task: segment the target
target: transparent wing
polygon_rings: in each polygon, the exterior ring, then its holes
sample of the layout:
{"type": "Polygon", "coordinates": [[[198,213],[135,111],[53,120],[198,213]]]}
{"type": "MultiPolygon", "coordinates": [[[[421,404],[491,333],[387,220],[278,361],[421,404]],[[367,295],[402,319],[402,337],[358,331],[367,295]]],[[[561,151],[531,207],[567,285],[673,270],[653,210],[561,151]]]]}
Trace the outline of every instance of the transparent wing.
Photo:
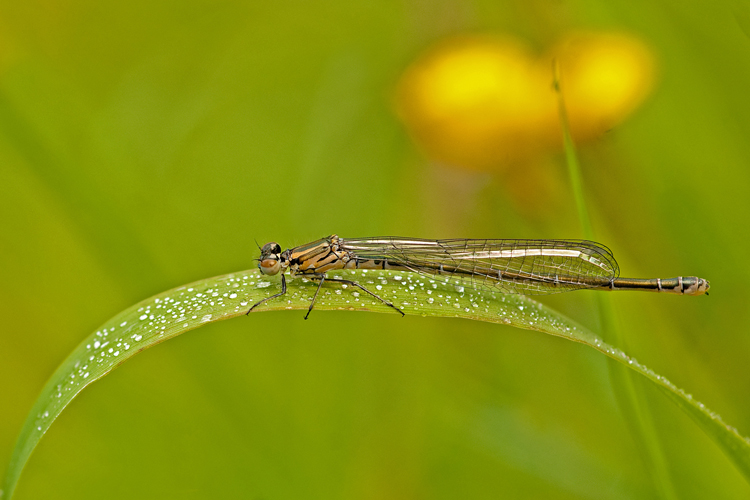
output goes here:
{"type": "Polygon", "coordinates": [[[582,240],[463,239],[429,240],[395,237],[340,239],[341,248],[365,259],[386,260],[390,267],[400,267],[417,273],[433,275],[448,275],[464,281],[494,286],[506,293],[518,293],[528,295],[554,293],[578,289],[606,286],[619,275],[619,268],[610,250],[605,246],[594,242],[582,240]]]}

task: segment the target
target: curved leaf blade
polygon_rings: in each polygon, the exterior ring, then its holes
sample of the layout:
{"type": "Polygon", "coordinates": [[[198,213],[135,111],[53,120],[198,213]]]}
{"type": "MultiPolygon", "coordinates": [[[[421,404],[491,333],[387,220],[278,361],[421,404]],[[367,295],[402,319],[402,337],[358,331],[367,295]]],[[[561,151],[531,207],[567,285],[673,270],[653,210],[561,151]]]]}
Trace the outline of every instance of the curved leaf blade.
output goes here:
{"type": "MultiPolygon", "coordinates": [[[[79,392],[143,350],[202,325],[244,315],[251,305],[280,291],[280,280],[263,276],[255,269],[202,280],[164,292],[141,302],[116,315],[83,341],[54,373],[45,386],[26,420],[15,447],[0,493],[0,498],[10,499],[23,469],[35,447],[57,417],[79,392]]],[[[353,275],[358,282],[394,303],[408,314],[443,317],[457,317],[503,324],[545,333],[585,344],[622,363],[654,382],[689,415],[718,443],[746,478],[750,480],[750,441],[722,421],[720,417],[670,382],[619,350],[606,344],[594,334],[567,318],[524,296],[503,294],[486,287],[473,288],[449,279],[431,279],[417,274],[391,271],[350,271],[333,274],[321,291],[315,305],[316,310],[358,310],[394,313],[391,308],[364,293],[335,282],[336,275],[353,275]]],[[[318,285],[301,278],[287,279],[288,294],[258,307],[257,311],[292,309],[306,310],[318,285]]]]}

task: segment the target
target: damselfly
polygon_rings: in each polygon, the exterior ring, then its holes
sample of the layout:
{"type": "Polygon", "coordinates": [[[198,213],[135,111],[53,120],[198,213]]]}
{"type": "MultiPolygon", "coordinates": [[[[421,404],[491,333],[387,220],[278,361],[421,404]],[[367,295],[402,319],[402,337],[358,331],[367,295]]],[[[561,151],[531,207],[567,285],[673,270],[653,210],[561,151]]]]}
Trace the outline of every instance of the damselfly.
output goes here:
{"type": "MultiPolygon", "coordinates": [[[[640,279],[620,278],[618,265],[609,249],[598,243],[582,240],[462,239],[428,240],[396,237],[383,237],[347,239],[332,235],[310,243],[283,251],[278,243],[272,242],[262,246],[258,267],[265,276],[281,273],[282,291],[254,304],[248,313],[264,302],[284,295],[287,290],[284,272],[288,271],[293,276],[303,276],[319,283],[305,318],[310,314],[328,271],[347,269],[381,269],[401,270],[427,275],[444,275],[472,285],[477,284],[491,286],[503,292],[530,295],[549,294],[579,289],[616,290],[637,290],[692,295],[708,294],[709,281],[696,277],[680,277],[665,279],[640,279]]],[[[402,314],[399,308],[354,281],[337,278],[334,282],[355,286],[402,314]]]]}

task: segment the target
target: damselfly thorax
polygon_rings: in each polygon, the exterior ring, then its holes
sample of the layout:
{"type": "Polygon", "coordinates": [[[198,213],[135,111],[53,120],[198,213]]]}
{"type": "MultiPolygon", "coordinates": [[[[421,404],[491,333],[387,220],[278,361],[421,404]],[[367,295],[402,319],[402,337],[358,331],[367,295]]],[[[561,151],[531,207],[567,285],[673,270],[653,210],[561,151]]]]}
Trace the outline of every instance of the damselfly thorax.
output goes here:
{"type": "MultiPolygon", "coordinates": [[[[517,293],[527,295],[549,294],[579,289],[652,291],[688,295],[706,295],[710,282],[698,277],[681,277],[665,279],[632,279],[619,277],[619,266],[607,246],[584,240],[460,239],[430,240],[395,237],[345,239],[332,235],[310,243],[282,251],[279,244],[272,242],[262,246],[258,269],[265,275],[281,274],[282,291],[253,305],[248,313],[263,303],[286,293],[285,273],[304,276],[319,282],[306,317],[310,314],[328,271],[351,269],[384,269],[401,270],[426,275],[446,275],[471,285],[479,284],[496,288],[505,293],[517,293]]],[[[404,315],[400,309],[354,281],[337,279],[336,283],[345,283],[359,288],[404,315]]]]}

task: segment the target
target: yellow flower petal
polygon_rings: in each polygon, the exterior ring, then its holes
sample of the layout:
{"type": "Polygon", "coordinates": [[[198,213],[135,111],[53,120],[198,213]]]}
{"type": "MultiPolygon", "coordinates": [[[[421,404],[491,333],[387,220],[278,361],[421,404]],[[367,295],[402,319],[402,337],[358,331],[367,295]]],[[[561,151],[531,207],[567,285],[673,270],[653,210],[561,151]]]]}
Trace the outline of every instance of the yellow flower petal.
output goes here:
{"type": "Polygon", "coordinates": [[[640,105],[653,88],[655,67],[654,59],[648,47],[641,41],[629,35],[618,33],[585,33],[569,35],[551,50],[551,56],[557,59],[560,63],[563,94],[574,139],[582,141],[598,137],[620,123],[640,105]]]}
{"type": "Polygon", "coordinates": [[[538,68],[529,50],[514,39],[478,38],[453,39],[434,49],[408,69],[400,82],[397,105],[399,113],[413,135],[429,154],[439,160],[477,168],[490,167],[503,161],[526,156],[528,148],[534,145],[528,142],[534,131],[545,124],[545,111],[554,101],[544,103],[540,101],[538,68]]]}

